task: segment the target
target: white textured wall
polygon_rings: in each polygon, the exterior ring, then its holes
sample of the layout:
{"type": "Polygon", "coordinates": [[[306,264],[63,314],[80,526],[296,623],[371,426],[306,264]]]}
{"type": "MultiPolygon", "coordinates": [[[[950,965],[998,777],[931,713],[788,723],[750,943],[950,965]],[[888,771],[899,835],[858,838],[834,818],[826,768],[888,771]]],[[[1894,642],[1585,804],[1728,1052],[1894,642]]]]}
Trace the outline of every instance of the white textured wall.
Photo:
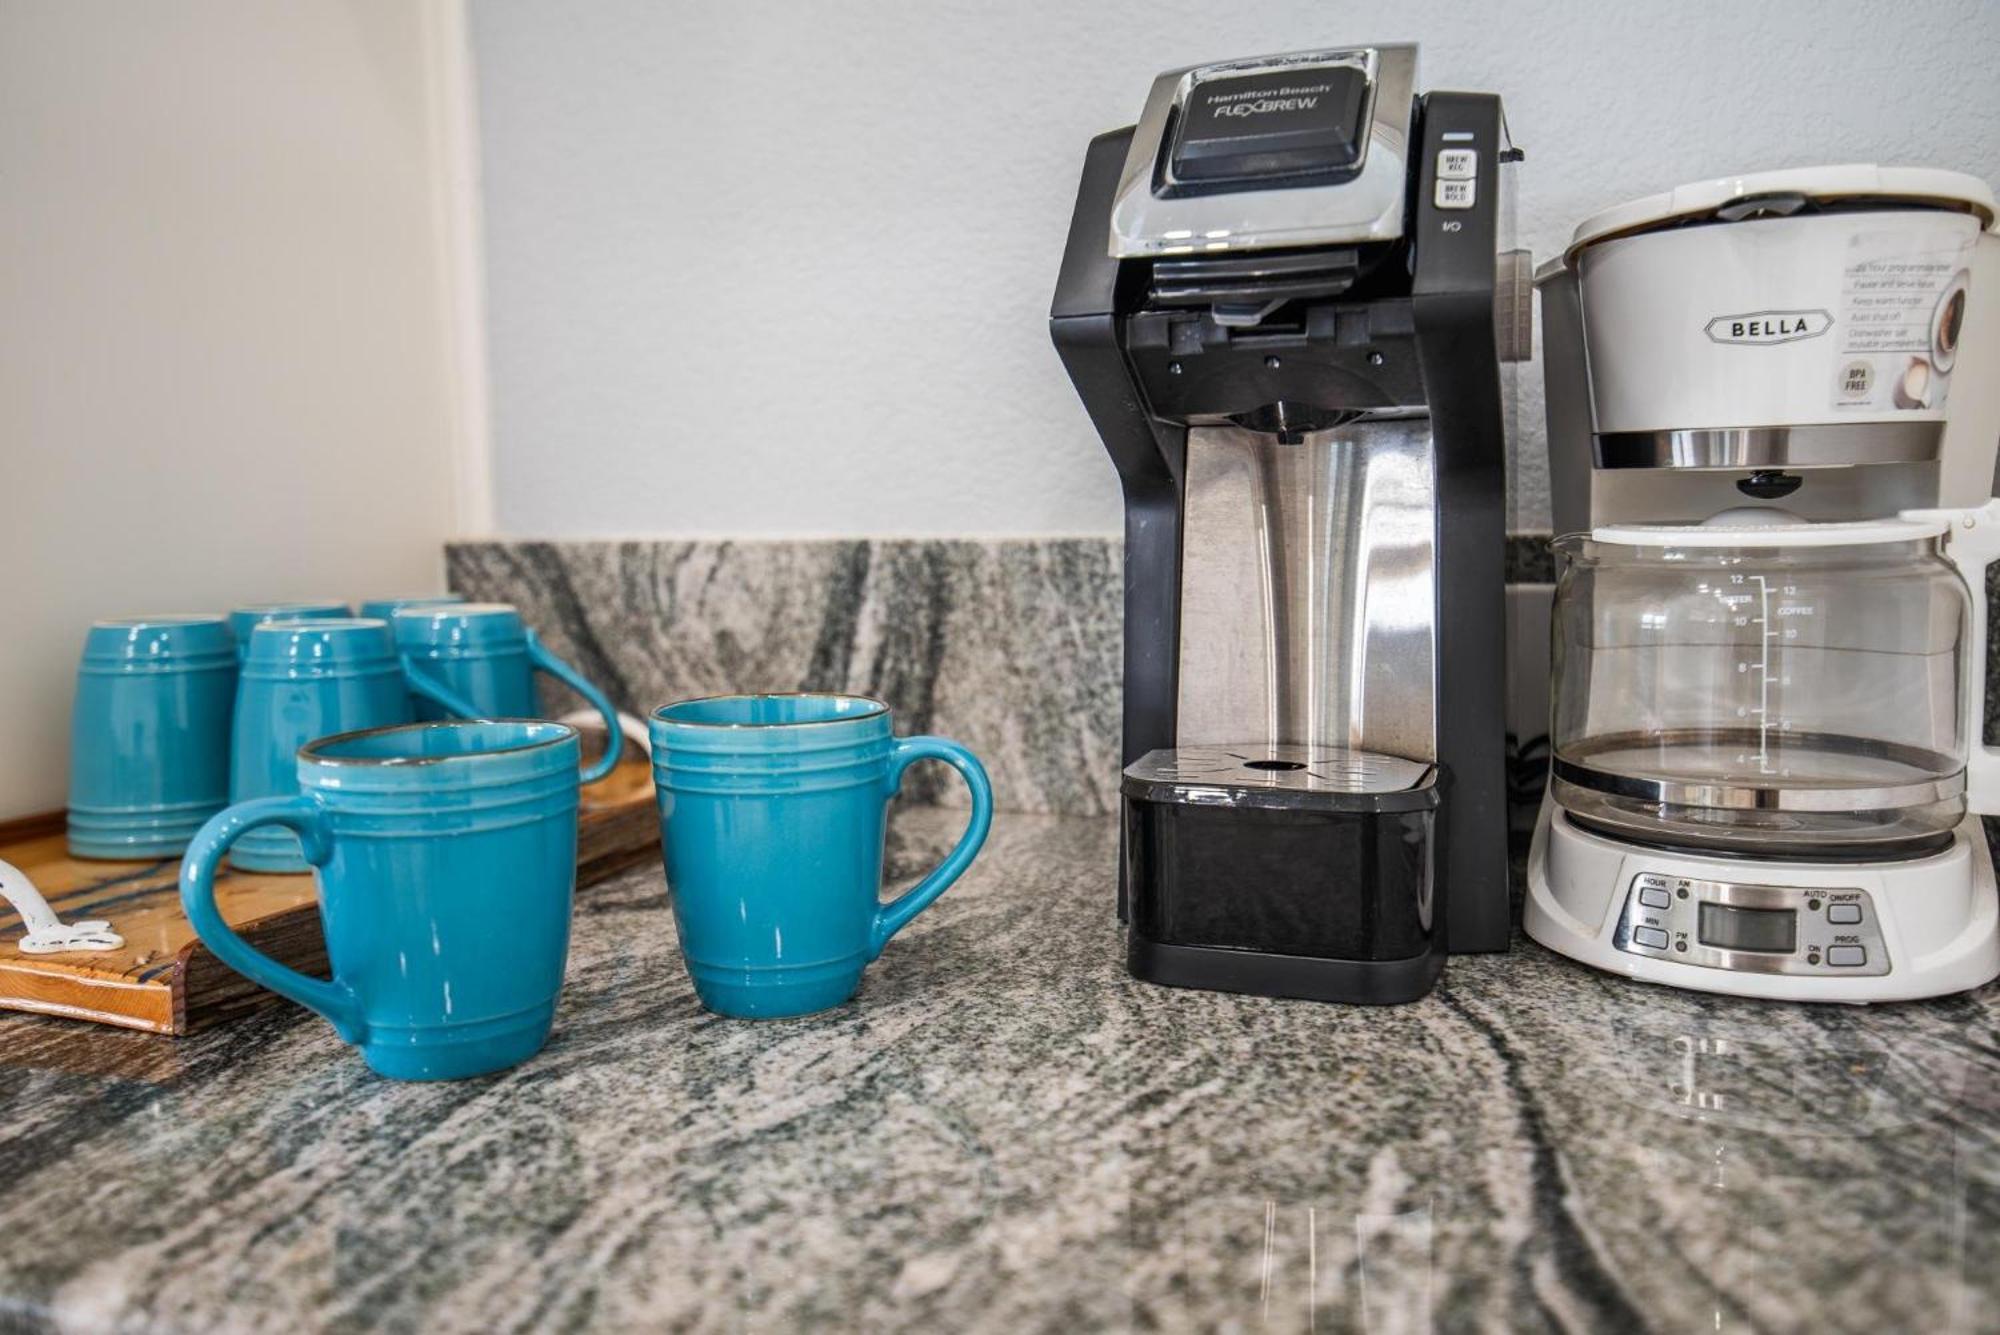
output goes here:
{"type": "MultiPolygon", "coordinates": [[[[1121,522],[1115,478],[1050,348],[1044,321],[1085,144],[1093,133],[1132,121],[1155,72],[1181,64],[1322,44],[1409,39],[1422,43],[1422,86],[1500,91],[1527,159],[1521,178],[1521,230],[1538,255],[1555,250],[1582,214],[1692,177],[1829,160],[1943,164],[2000,179],[2000,6],[1992,3],[1546,3],[1103,0],[863,3],[480,0],[473,12],[484,153],[497,502],[502,529],[519,534],[1098,532],[1121,522]]],[[[1543,521],[1538,392],[1521,416],[1529,430],[1516,522],[1543,521]]]]}
{"type": "Polygon", "coordinates": [[[0,0],[0,663],[0,820],[63,805],[73,673],[86,625],[96,617],[221,609],[244,602],[424,590],[442,585],[441,542],[453,529],[452,313],[440,214],[436,89],[430,68],[440,10],[429,0],[292,0],[276,6],[237,0],[0,0]]]}

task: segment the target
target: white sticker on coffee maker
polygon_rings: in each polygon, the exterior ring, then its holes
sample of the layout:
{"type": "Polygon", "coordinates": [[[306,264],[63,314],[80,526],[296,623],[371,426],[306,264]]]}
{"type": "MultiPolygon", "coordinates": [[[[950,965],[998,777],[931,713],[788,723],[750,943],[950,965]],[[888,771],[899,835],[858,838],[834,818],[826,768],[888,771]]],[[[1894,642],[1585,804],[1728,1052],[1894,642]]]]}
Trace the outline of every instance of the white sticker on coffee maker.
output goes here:
{"type": "Polygon", "coordinates": [[[1970,233],[1946,240],[1933,231],[1883,230],[1857,233],[1850,241],[1842,283],[1833,407],[1853,411],[1942,411],[1964,321],[1974,236],[1970,233]]]}

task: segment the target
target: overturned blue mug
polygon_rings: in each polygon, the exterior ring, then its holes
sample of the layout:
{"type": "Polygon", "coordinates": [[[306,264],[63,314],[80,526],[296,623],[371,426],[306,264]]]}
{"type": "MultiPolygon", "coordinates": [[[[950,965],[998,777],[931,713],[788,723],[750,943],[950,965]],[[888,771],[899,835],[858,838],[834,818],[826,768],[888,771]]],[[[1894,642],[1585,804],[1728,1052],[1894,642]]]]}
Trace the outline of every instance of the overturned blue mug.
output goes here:
{"type": "Polygon", "coordinates": [[[379,1074],[411,1081],[468,1077],[513,1066],[538,1052],[549,1034],[566,965],[576,864],[579,744],[577,731],[560,723],[531,720],[480,720],[406,725],[323,738],[300,749],[296,762],[299,793],[236,804],[213,818],[197,834],[181,866],[181,904],[205,946],[236,972],[324,1016],[379,1074]],[[245,942],[222,920],[213,897],[217,867],[233,843],[248,832],[274,824],[295,833],[316,873],[331,980],[314,979],[278,963],[245,942]]]}
{"type": "Polygon", "coordinates": [[[662,706],[649,721],[666,875],[684,959],[702,1005],[723,1015],[756,1018],[802,1015],[842,1004],[856,994],[864,971],[891,939],[969,868],[988,834],[992,808],[990,784],[980,761],[962,744],[935,737],[894,738],[889,705],[848,695],[770,694],[711,697],[662,706]],[[973,802],[967,829],[945,860],[910,890],[887,904],[879,902],[888,806],[910,764],[940,759],[961,774],[973,802]]]}
{"type": "Polygon", "coordinates": [[[161,616],[97,622],[88,630],[80,662],[71,725],[71,765],[67,809],[67,844],[72,857],[97,859],[144,859],[179,856],[202,825],[228,802],[231,715],[239,664],[229,627],[221,616],[161,616]]]}
{"type": "MultiPolygon", "coordinates": [[[[513,606],[494,602],[406,607],[390,618],[397,646],[413,669],[472,705],[480,716],[500,718],[532,717],[538,713],[533,675],[537,670],[554,677],[579,694],[603,718],[607,736],[603,753],[583,773],[583,783],[594,783],[609,774],[622,756],[623,734],[617,712],[604,693],[567,662],[550,652],[513,606]]],[[[419,719],[441,718],[445,711],[434,699],[418,699],[413,702],[419,719]]]]}
{"type": "Polygon", "coordinates": [[[237,658],[241,661],[248,656],[256,626],[275,621],[343,619],[353,616],[352,610],[346,603],[328,600],[314,600],[250,605],[236,608],[228,616],[230,630],[235,637],[237,658]]]}
{"type": "MultiPolygon", "coordinates": [[[[366,618],[264,621],[251,630],[238,681],[230,755],[230,802],[299,792],[296,754],[302,745],[325,736],[415,722],[411,699],[429,699],[448,716],[477,717],[481,712],[399,656],[386,621],[366,618]]],[[[298,874],[309,870],[299,839],[287,829],[275,826],[247,832],[231,853],[231,864],[245,871],[298,874]]]]}

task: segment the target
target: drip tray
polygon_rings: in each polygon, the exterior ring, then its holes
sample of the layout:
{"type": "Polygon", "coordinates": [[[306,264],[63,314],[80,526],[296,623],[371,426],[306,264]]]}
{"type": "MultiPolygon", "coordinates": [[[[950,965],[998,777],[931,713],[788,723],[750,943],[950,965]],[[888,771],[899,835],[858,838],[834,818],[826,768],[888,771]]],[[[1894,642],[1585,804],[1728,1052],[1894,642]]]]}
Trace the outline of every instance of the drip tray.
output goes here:
{"type": "Polygon", "coordinates": [[[1197,804],[1399,810],[1436,805],[1436,766],[1389,754],[1349,748],[1282,744],[1192,745],[1150,752],[1124,770],[1125,795],[1147,800],[1197,804]]]}
{"type": "Polygon", "coordinates": [[[1421,996],[1435,981],[1446,951],[1439,918],[1436,828],[1443,774],[1435,765],[1356,749],[1262,744],[1200,745],[1151,752],[1126,769],[1122,786],[1123,853],[1129,970],[1143,980],[1179,986],[1350,1002],[1397,1002],[1421,996]]]}

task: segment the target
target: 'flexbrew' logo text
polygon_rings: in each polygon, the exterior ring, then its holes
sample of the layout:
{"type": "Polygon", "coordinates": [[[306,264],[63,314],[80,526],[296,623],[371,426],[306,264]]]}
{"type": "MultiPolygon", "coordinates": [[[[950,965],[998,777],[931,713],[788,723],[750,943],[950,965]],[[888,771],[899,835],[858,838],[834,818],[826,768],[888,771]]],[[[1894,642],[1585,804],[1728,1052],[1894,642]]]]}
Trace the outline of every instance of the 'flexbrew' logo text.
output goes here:
{"type": "Polygon", "coordinates": [[[1820,336],[1831,328],[1834,319],[1825,309],[1812,310],[1764,311],[1714,317],[1705,325],[1705,332],[1712,341],[1723,344],[1767,345],[1796,341],[1820,336]]]}
{"type": "Polygon", "coordinates": [[[1314,97],[1291,97],[1287,98],[1267,98],[1249,102],[1225,103],[1214,107],[1214,117],[1241,117],[1276,111],[1290,111],[1309,110],[1315,107],[1318,99],[1314,97]]]}

